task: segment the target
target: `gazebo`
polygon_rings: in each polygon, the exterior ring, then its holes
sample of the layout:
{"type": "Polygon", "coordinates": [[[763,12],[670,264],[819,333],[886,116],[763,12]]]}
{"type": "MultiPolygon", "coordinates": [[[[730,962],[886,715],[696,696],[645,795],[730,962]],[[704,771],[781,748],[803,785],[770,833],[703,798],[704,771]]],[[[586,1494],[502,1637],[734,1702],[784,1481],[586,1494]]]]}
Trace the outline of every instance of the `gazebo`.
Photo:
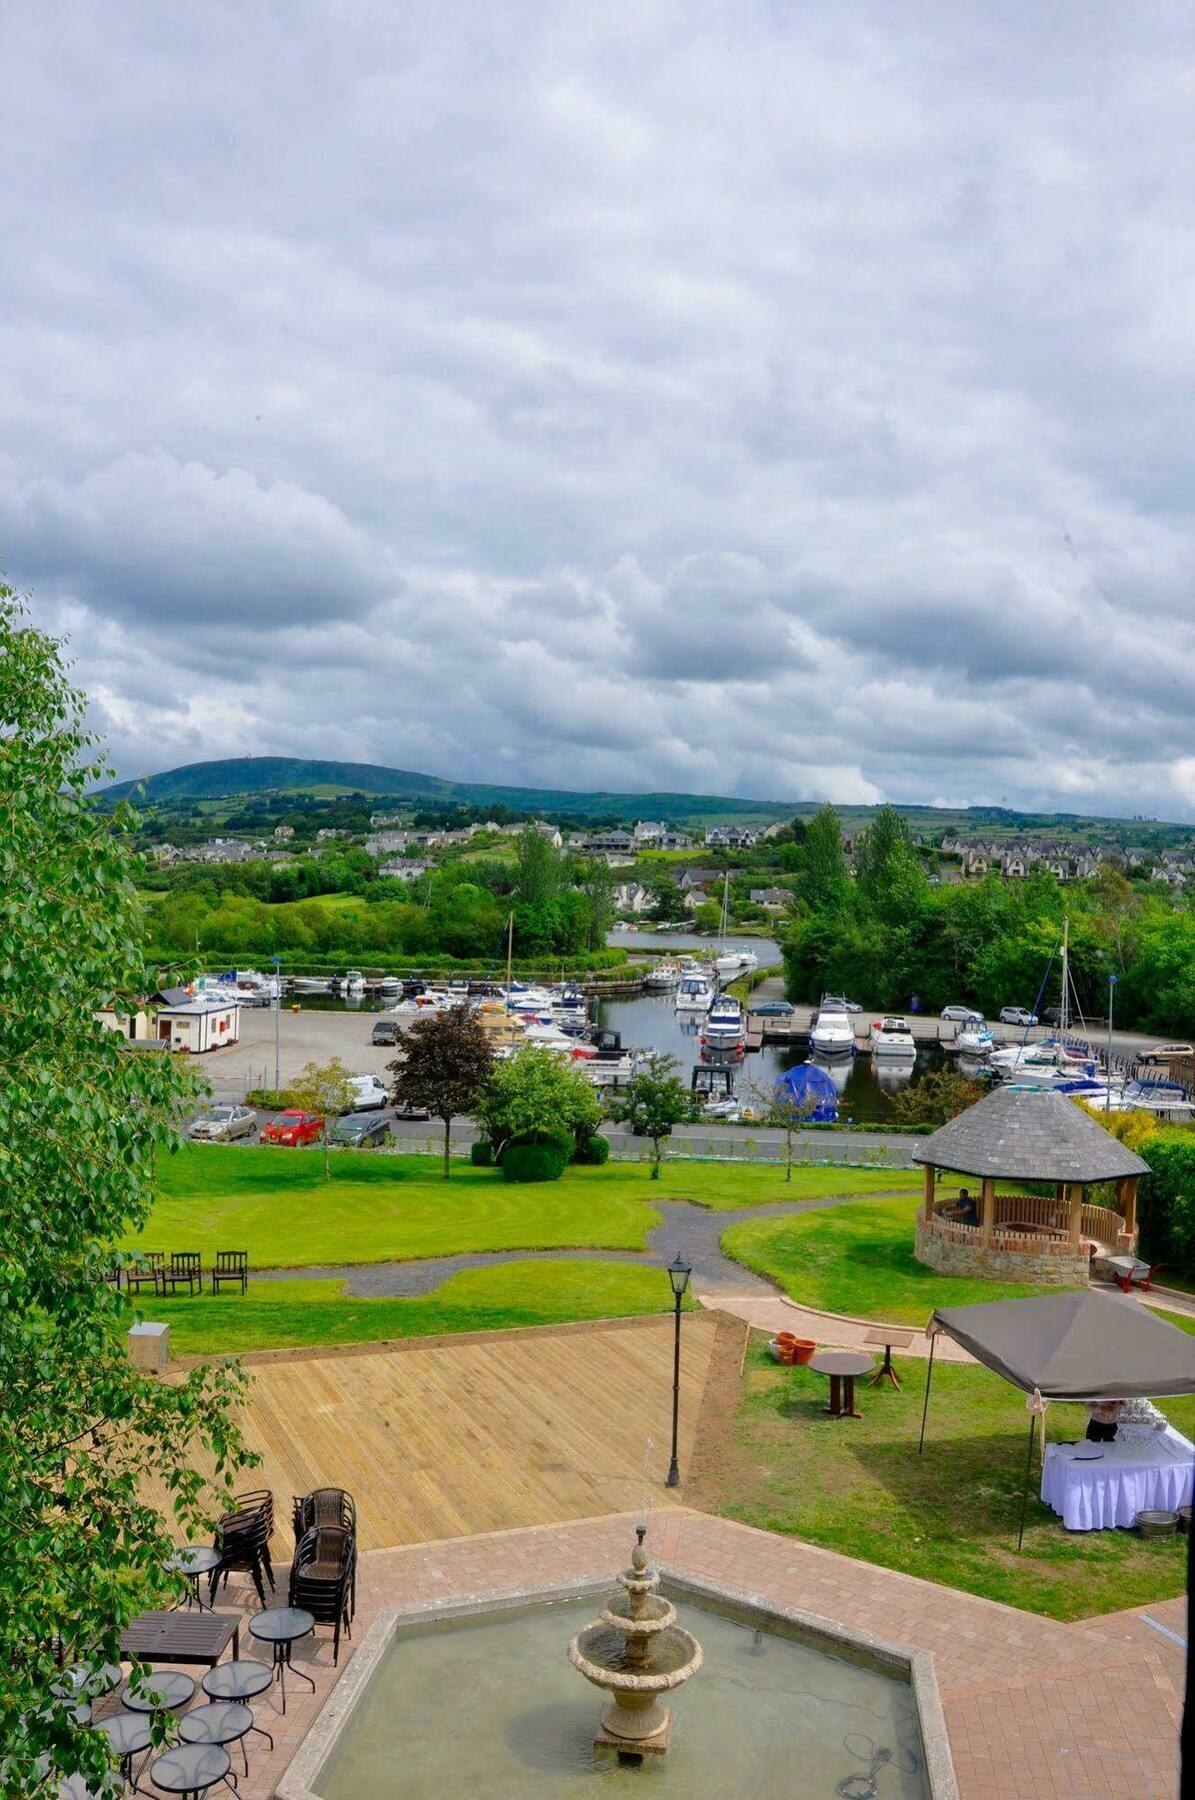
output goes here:
{"type": "Polygon", "coordinates": [[[995,1089],[928,1138],[912,1154],[925,1170],[924,1203],[917,1218],[915,1257],[938,1272],[1046,1285],[1082,1285],[1087,1283],[1091,1250],[1114,1253],[1135,1250],[1137,1181],[1149,1164],[1124,1146],[1068,1097],[1045,1087],[1005,1085],[995,1089]],[[938,1171],[977,1178],[980,1192],[971,1203],[934,1198],[938,1171]],[[1050,1183],[1054,1195],[996,1194],[996,1181],[1050,1183]],[[1087,1202],[1084,1191],[1094,1184],[1112,1182],[1116,1189],[1116,1211],[1087,1202]]]}

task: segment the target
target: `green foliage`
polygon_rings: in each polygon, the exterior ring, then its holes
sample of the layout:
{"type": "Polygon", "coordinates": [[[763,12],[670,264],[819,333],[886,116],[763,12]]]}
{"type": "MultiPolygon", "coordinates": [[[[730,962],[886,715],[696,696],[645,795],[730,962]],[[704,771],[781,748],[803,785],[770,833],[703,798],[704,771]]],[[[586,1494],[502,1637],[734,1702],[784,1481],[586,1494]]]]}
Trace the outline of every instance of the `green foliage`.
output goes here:
{"type": "Polygon", "coordinates": [[[172,1593],[161,1567],[178,1537],[203,1533],[246,1455],[234,1419],[245,1381],[234,1365],[197,1369],[169,1384],[131,1369],[123,1344],[132,1309],[102,1278],[116,1245],[150,1215],[156,1165],[176,1142],[175,1125],[197,1092],[173,1058],[134,1055],[95,1016],[105,1003],[127,1012],[156,982],[140,956],[128,810],[101,815],[84,796],[103,768],[82,726],[83,699],[68,686],[58,645],[33,628],[10,589],[0,595],[0,1111],[4,1123],[0,1157],[0,1661],[0,1788],[6,1794],[49,1794],[76,1771],[97,1789],[108,1770],[102,1739],[74,1725],[69,1707],[55,1696],[57,1642],[69,1663],[119,1661],[119,1634],[132,1615],[172,1593]],[[151,1480],[172,1495],[169,1523],[141,1496],[151,1480]],[[219,1483],[211,1490],[193,1470],[196,1451],[213,1456],[219,1483]]]}
{"type": "Polygon", "coordinates": [[[687,919],[688,911],[683,894],[669,872],[665,871],[652,877],[648,884],[653,896],[650,911],[652,920],[658,923],[677,923],[687,919]]]}
{"type": "Polygon", "coordinates": [[[699,932],[710,934],[717,932],[720,922],[720,907],[712,901],[704,901],[697,907],[693,916],[694,929],[699,932]]]}
{"type": "Polygon", "coordinates": [[[493,1147],[489,1139],[483,1138],[473,1141],[470,1147],[470,1161],[473,1167],[491,1167],[494,1160],[493,1147]]]}
{"type": "Polygon", "coordinates": [[[297,1090],[293,1089],[272,1090],[263,1088],[248,1091],[245,1096],[245,1105],[259,1109],[273,1111],[291,1108],[302,1104],[297,1097],[297,1090]]]}
{"type": "Polygon", "coordinates": [[[664,1157],[663,1142],[676,1124],[696,1122],[700,1116],[700,1103],[676,1073],[678,1062],[671,1056],[653,1052],[640,1066],[620,1095],[616,1095],[611,1106],[612,1116],[630,1124],[633,1131],[650,1139],[652,1146],[651,1179],[659,1179],[664,1157]]]}
{"type": "Polygon", "coordinates": [[[815,910],[837,907],[845,890],[847,874],[840,815],[832,805],[825,804],[809,820],[800,854],[800,867],[803,878],[799,884],[799,891],[808,905],[815,910]]]}
{"type": "Polygon", "coordinates": [[[900,1124],[907,1127],[919,1126],[937,1129],[982,1098],[985,1090],[982,1084],[968,1080],[950,1066],[928,1072],[922,1079],[893,1096],[893,1109],[900,1124]]]}
{"type": "Polygon", "coordinates": [[[530,1183],[559,1180],[568,1164],[571,1144],[566,1148],[559,1138],[541,1139],[514,1139],[507,1143],[501,1155],[501,1169],[504,1180],[514,1183],[530,1183]]]}
{"type": "Polygon", "coordinates": [[[1141,1153],[1150,1165],[1150,1174],[1142,1180],[1139,1190],[1139,1219],[1141,1254],[1151,1261],[1165,1262],[1173,1273],[1188,1279],[1195,1278],[1195,1132],[1176,1128],[1159,1131],[1149,1138],[1141,1153]]]}
{"type": "Polygon", "coordinates": [[[607,1138],[599,1134],[595,1134],[586,1139],[579,1149],[576,1157],[577,1161],[583,1164],[599,1166],[604,1165],[610,1158],[610,1144],[607,1138]]]}
{"type": "Polygon", "coordinates": [[[485,1130],[497,1157],[507,1142],[514,1137],[544,1136],[560,1128],[578,1144],[590,1137],[602,1120],[601,1104],[592,1084],[580,1069],[546,1048],[530,1045],[504,1061],[495,1062],[473,1110],[475,1117],[485,1130]]]}
{"type": "Polygon", "coordinates": [[[405,1035],[403,1053],[389,1066],[395,1078],[395,1101],[400,1107],[426,1111],[443,1121],[443,1176],[446,1181],[451,1174],[450,1139],[452,1117],[472,1112],[483,1092],[493,1066],[493,1048],[476,1014],[464,1004],[415,1021],[405,1035]]]}
{"type": "Polygon", "coordinates": [[[339,1115],[351,1110],[355,1096],[351,1083],[353,1074],[340,1058],[335,1057],[323,1064],[311,1060],[304,1066],[290,1090],[294,1097],[292,1104],[308,1112],[319,1114],[323,1118],[322,1135],[325,1179],[330,1178],[330,1158],[329,1135],[332,1126],[339,1115]]]}

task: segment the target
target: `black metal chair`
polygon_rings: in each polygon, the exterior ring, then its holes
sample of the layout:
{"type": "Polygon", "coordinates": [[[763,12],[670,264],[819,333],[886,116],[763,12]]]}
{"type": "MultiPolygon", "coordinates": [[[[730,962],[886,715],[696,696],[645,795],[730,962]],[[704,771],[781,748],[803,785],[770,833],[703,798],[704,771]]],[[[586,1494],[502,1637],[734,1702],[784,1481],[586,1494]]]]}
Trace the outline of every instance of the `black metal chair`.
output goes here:
{"type": "Polygon", "coordinates": [[[217,1525],[213,1547],[219,1552],[221,1560],[210,1575],[209,1598],[213,1605],[222,1579],[226,1586],[229,1570],[250,1571],[262,1609],[266,1607],[263,1580],[263,1571],[272,1591],[276,1588],[268,1545],[274,1529],[272,1492],[265,1490],[255,1490],[235,1497],[233,1510],[223,1515],[217,1525]]]}
{"type": "Polygon", "coordinates": [[[126,1288],[131,1293],[135,1291],[139,1293],[142,1286],[150,1285],[156,1294],[163,1292],[163,1279],[165,1260],[164,1252],[147,1250],[135,1253],[139,1260],[128,1262],[125,1273],[126,1288]]]}
{"type": "Polygon", "coordinates": [[[248,1260],[246,1251],[217,1251],[211,1271],[212,1293],[219,1292],[221,1284],[238,1285],[243,1293],[247,1291],[248,1260]]]}
{"type": "Polygon", "coordinates": [[[357,1559],[357,1518],[354,1498],[345,1490],[326,1486],[302,1497],[295,1497],[293,1503],[293,1526],[296,1549],[304,1536],[313,1528],[331,1526],[348,1532],[352,1540],[353,1554],[351,1577],[351,1609],[355,1616],[357,1559]]]}
{"type": "Polygon", "coordinates": [[[202,1277],[201,1254],[197,1252],[172,1252],[169,1264],[162,1272],[162,1292],[168,1287],[173,1294],[179,1286],[186,1285],[189,1294],[202,1293],[202,1277]]]}
{"type": "Polygon", "coordinates": [[[352,1602],[356,1556],[355,1538],[341,1526],[315,1526],[304,1535],[297,1547],[290,1577],[288,1599],[290,1606],[306,1610],[319,1622],[333,1624],[334,1665],[338,1664],[339,1643],[342,1626],[351,1640],[352,1602]]]}

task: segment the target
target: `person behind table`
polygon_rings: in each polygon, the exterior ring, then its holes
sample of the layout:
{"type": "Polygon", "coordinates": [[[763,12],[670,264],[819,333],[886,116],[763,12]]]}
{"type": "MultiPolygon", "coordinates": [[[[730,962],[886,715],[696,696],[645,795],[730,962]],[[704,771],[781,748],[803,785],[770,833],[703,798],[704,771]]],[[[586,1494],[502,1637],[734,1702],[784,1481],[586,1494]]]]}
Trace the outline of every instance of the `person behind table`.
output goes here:
{"type": "Polygon", "coordinates": [[[960,1187],[958,1197],[954,1211],[957,1221],[964,1224],[974,1226],[979,1224],[978,1212],[976,1202],[966,1187],[960,1187]]]}
{"type": "Polygon", "coordinates": [[[1114,1400],[1091,1402],[1087,1403],[1088,1420],[1086,1435],[1088,1441],[1100,1443],[1112,1442],[1116,1439],[1119,1421],[1123,1411],[1123,1402],[1114,1400]]]}

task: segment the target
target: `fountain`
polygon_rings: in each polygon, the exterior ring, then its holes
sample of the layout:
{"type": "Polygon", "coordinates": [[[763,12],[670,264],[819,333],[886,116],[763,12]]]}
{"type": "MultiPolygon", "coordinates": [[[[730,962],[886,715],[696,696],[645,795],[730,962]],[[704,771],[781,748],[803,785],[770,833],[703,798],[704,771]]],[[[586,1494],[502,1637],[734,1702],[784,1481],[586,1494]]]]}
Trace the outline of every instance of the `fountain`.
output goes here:
{"type": "Polygon", "coordinates": [[[658,1593],[660,1575],[649,1567],[645,1547],[646,1525],[638,1525],[630,1569],[617,1577],[624,1596],[614,1595],[597,1620],[584,1627],[569,1643],[569,1661],[595,1686],[609,1693],[594,1741],[595,1750],[613,1749],[623,1758],[641,1759],[644,1755],[663,1755],[668,1748],[672,1711],[661,1702],[662,1695],[680,1687],[702,1666],[703,1654],[697,1639],[676,1623],[676,1608],[658,1593]]]}

